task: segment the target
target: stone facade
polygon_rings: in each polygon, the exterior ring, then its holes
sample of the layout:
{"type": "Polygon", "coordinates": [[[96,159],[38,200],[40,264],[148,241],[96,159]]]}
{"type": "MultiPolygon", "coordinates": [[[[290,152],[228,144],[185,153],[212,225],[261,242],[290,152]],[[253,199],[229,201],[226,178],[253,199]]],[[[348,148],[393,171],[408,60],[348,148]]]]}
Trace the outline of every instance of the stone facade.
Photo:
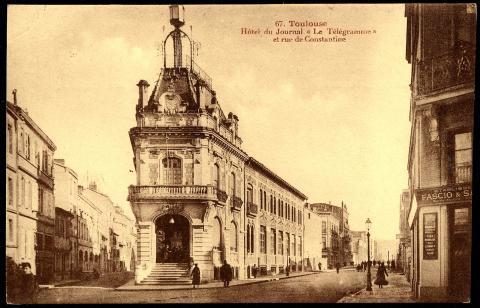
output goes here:
{"type": "Polygon", "coordinates": [[[473,121],[476,33],[476,4],[406,4],[407,28],[407,61],[412,64],[411,103],[410,119],[411,123],[411,133],[408,165],[411,202],[408,217],[408,224],[411,231],[412,253],[412,287],[416,296],[424,298],[444,296],[465,300],[470,297],[471,211],[472,139],[473,121]]]}
{"type": "Polygon", "coordinates": [[[11,256],[17,263],[26,262],[30,263],[33,273],[37,275],[39,282],[48,282],[53,280],[54,264],[54,220],[55,216],[53,190],[54,184],[52,171],[53,165],[53,154],[56,149],[55,145],[30,117],[27,112],[17,105],[14,93],[14,104],[7,102],[7,174],[6,184],[8,193],[6,222],[8,232],[7,237],[7,256],[11,256]]]}
{"type": "Polygon", "coordinates": [[[92,277],[95,271],[102,275],[109,272],[115,271],[132,270],[131,265],[132,254],[136,243],[132,231],[135,227],[134,221],[123,213],[122,209],[114,204],[107,195],[98,192],[95,184],[91,183],[88,188],[78,185],[78,177],[75,171],[68,167],[63,159],[56,159],[54,163],[56,210],[60,215],[56,217],[56,235],[55,239],[56,257],[55,278],[59,280],[92,277]]]}
{"type": "Polygon", "coordinates": [[[361,264],[364,260],[366,262],[368,258],[368,253],[367,232],[365,231],[354,231],[350,230],[351,239],[352,253],[353,257],[353,261],[355,265],[361,264]]]}
{"type": "Polygon", "coordinates": [[[412,261],[411,248],[411,236],[408,224],[408,215],[410,208],[411,201],[410,194],[410,190],[403,190],[403,191],[400,197],[400,207],[399,234],[397,234],[398,244],[398,252],[396,260],[396,264],[397,270],[401,272],[406,275],[407,281],[410,281],[410,273],[412,261]]]}
{"type": "MultiPolygon", "coordinates": [[[[306,227],[305,233],[317,232],[321,232],[321,245],[322,249],[321,254],[322,269],[324,265],[328,268],[334,268],[336,263],[338,263],[342,266],[350,265],[353,260],[353,256],[351,250],[351,241],[348,224],[348,212],[345,204],[342,202],[341,206],[336,206],[331,204],[321,203],[314,203],[307,205],[310,211],[320,216],[321,224],[307,229],[307,224],[306,227]]],[[[311,246],[306,249],[312,250],[311,246]]]]}
{"type": "MultiPolygon", "coordinates": [[[[282,271],[288,261],[288,250],[284,249],[283,255],[275,252],[281,248],[277,237],[282,235],[285,242],[289,236],[296,246],[294,251],[302,250],[302,229],[303,203],[306,197],[242,150],[242,140],[239,135],[237,116],[231,113],[225,115],[216,97],[210,77],[191,60],[182,63],[182,46],[190,46],[180,41],[189,37],[178,28],[184,23],[172,22],[177,27],[166,37],[175,40],[173,67],[167,67],[166,54],[163,67],[149,97],[148,89],[149,85],[144,79],[138,83],[139,97],[136,107],[137,126],[131,129],[129,133],[134,156],[133,160],[137,176],[136,185],[130,186],[128,197],[137,220],[138,240],[136,266],[136,282],[143,280],[158,262],[198,263],[204,280],[218,279],[221,264],[224,259],[234,268],[234,277],[248,277],[252,265],[262,266],[262,273],[282,271]],[[269,243],[271,238],[275,244],[275,250],[264,251],[260,244],[269,243]],[[283,214],[287,203],[290,219],[276,215],[279,205],[283,214]]],[[[300,269],[302,252],[290,256],[290,263],[300,269]]]]}

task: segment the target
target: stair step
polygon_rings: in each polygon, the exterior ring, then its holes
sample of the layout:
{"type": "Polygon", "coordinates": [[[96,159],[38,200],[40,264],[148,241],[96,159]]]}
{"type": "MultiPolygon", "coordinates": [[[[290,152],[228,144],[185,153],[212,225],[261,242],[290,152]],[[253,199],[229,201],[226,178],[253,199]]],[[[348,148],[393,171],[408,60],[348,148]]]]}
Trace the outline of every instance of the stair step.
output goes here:
{"type": "Polygon", "coordinates": [[[168,282],[142,282],[141,285],[190,285],[193,283],[189,282],[174,282],[176,283],[168,282]]]}
{"type": "Polygon", "coordinates": [[[162,278],[158,277],[150,278],[152,277],[147,277],[143,280],[146,281],[165,281],[169,280],[174,281],[190,281],[192,280],[184,277],[179,277],[175,278],[169,277],[162,278]]]}

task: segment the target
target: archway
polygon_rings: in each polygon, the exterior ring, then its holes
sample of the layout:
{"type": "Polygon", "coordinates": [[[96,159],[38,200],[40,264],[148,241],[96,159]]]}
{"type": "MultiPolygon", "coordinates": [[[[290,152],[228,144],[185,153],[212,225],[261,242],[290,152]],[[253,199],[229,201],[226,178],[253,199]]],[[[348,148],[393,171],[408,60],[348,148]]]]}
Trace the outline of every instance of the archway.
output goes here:
{"type": "Polygon", "coordinates": [[[190,253],[190,228],[189,221],[183,216],[176,214],[167,214],[158,218],[155,223],[156,241],[156,262],[158,263],[173,262],[171,263],[187,262],[189,261],[190,253]]]}

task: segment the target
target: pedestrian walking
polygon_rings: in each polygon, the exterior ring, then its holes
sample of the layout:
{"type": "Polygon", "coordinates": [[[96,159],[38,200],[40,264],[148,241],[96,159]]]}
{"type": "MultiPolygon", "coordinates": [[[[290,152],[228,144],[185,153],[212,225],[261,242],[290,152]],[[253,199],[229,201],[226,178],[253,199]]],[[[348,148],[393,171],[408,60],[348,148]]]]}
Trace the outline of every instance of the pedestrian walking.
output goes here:
{"type": "Polygon", "coordinates": [[[258,269],[255,263],[254,266],[252,268],[252,274],[254,278],[256,278],[258,271],[258,269]]]}
{"type": "Polygon", "coordinates": [[[373,267],[377,266],[376,265],[376,260],[373,260],[373,267]]]}
{"type": "Polygon", "coordinates": [[[379,266],[377,271],[376,278],[374,282],[375,284],[379,286],[379,288],[383,288],[383,285],[388,285],[388,281],[386,280],[386,276],[388,276],[388,275],[384,262],[382,262],[379,266]]]}
{"type": "Polygon", "coordinates": [[[200,270],[197,263],[195,263],[192,272],[191,277],[192,275],[192,280],[193,288],[195,288],[195,286],[199,287],[200,283],[200,270]]]}
{"type": "Polygon", "coordinates": [[[395,271],[395,262],[393,259],[391,262],[391,270],[394,271],[395,271]]]}
{"type": "Polygon", "coordinates": [[[340,265],[338,262],[335,264],[337,275],[339,273],[340,265]]]}
{"type": "Polygon", "coordinates": [[[224,263],[220,269],[220,277],[221,279],[224,283],[224,287],[228,287],[230,282],[232,279],[232,269],[230,265],[228,264],[226,260],[224,260],[224,263]]]}
{"type": "Polygon", "coordinates": [[[289,276],[290,272],[290,265],[287,265],[286,268],[286,276],[289,276]]]}
{"type": "Polygon", "coordinates": [[[318,264],[318,270],[321,271],[321,267],[322,265],[320,261],[318,264]]]}

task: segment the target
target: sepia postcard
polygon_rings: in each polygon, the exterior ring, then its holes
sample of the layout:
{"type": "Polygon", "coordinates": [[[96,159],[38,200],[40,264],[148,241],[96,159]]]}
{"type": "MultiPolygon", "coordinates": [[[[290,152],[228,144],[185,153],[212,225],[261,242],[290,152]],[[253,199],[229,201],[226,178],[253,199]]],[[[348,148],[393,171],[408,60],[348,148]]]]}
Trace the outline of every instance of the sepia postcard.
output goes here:
{"type": "Polygon", "coordinates": [[[367,303],[472,302],[472,163],[474,118],[477,4],[394,4],[146,5],[7,5],[6,148],[6,302],[10,304],[205,303],[367,303]]]}

